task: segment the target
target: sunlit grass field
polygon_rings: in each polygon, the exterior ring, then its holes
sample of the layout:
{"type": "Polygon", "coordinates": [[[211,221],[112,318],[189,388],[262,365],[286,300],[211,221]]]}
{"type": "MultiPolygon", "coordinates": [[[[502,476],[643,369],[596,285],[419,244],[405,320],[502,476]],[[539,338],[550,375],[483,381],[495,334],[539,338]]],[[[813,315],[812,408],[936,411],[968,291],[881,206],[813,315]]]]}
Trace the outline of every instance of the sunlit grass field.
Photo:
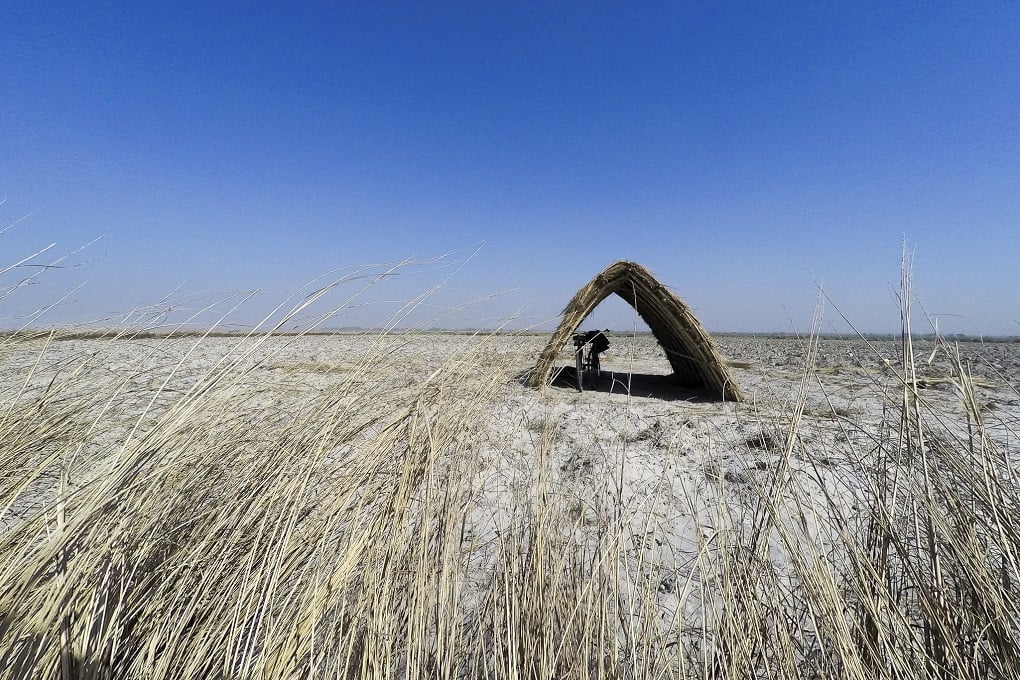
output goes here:
{"type": "MultiPolygon", "coordinates": [[[[441,335],[398,331],[311,336],[273,332],[212,337],[127,329],[85,336],[23,330],[0,336],[0,678],[1017,678],[1020,672],[1020,498],[1016,420],[990,408],[986,388],[1016,404],[1017,375],[975,378],[964,348],[938,339],[915,349],[907,320],[895,356],[881,355],[863,339],[855,347],[882,371],[861,371],[854,404],[838,400],[830,374],[854,370],[854,361],[822,355],[818,336],[803,337],[785,389],[761,387],[746,404],[690,403],[522,386],[519,374],[534,358],[542,340],[501,333],[441,335]],[[935,400],[925,366],[942,365],[935,400]]],[[[750,380],[761,364],[748,361],[741,374],[750,380]]]]}

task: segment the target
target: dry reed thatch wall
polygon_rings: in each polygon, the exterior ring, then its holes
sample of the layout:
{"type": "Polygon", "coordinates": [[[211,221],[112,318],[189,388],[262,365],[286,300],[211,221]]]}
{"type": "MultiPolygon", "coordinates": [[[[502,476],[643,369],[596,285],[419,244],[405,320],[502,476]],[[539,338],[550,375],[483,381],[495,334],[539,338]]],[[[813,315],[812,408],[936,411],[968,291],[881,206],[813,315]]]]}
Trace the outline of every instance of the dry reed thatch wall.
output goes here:
{"type": "Polygon", "coordinates": [[[702,386],[716,393],[724,400],[741,401],[743,397],[728,369],[724,358],[720,355],[710,337],[685,303],[657,280],[647,269],[631,261],[618,261],[608,267],[578,291],[563,312],[563,319],[542,353],[530,379],[531,386],[538,387],[548,382],[554,360],[586,317],[610,294],[615,293],[632,305],[651,330],[662,347],[672,367],[678,383],[689,386],[702,386]]]}

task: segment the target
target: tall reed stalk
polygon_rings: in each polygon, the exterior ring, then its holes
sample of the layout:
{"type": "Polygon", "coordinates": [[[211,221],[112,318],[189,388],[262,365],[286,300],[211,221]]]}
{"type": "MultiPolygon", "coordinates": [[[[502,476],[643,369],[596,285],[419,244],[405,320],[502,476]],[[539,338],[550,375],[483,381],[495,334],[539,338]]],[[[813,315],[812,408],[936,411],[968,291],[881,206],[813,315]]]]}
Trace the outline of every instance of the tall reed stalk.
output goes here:
{"type": "MultiPolygon", "coordinates": [[[[676,483],[665,476],[627,494],[628,440],[592,438],[605,463],[582,486],[554,461],[557,432],[553,416],[529,421],[551,395],[524,391],[512,380],[521,358],[502,350],[503,335],[466,336],[452,355],[407,364],[398,348],[428,337],[393,333],[336,339],[363,347],[319,386],[297,382],[275,366],[302,338],[271,333],[228,339],[114,336],[97,340],[61,340],[54,334],[8,336],[0,347],[6,377],[0,392],[0,678],[823,678],[1020,678],[1018,486],[1011,440],[991,432],[965,359],[957,347],[940,339],[932,355],[951,366],[958,407],[937,406],[920,388],[910,326],[909,276],[905,273],[902,356],[894,375],[896,390],[876,381],[873,396],[886,414],[878,425],[838,417],[844,462],[834,475],[802,430],[808,389],[827,389],[813,368],[818,339],[810,339],[800,393],[785,412],[738,411],[780,443],[768,473],[736,494],[721,476],[687,489],[682,512],[696,530],[694,540],[665,567],[650,543],[657,531],[678,531],[656,519],[676,483]]],[[[679,466],[687,452],[675,442],[662,445],[679,466]]]]}

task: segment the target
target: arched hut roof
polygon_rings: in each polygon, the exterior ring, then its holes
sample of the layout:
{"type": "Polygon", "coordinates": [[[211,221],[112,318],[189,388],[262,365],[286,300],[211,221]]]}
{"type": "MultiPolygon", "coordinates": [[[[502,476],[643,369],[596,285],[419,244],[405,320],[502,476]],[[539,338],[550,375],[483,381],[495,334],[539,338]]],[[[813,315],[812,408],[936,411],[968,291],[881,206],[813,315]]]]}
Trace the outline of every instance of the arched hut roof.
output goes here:
{"type": "Polygon", "coordinates": [[[710,337],[685,303],[656,279],[647,269],[631,261],[618,261],[605,269],[579,290],[563,311],[563,319],[540,356],[529,382],[535,388],[548,382],[554,360],[586,317],[610,294],[615,293],[634,307],[661,345],[679,383],[690,386],[702,386],[717,394],[723,400],[742,401],[742,395],[727,367],[725,359],[720,355],[710,337]]]}

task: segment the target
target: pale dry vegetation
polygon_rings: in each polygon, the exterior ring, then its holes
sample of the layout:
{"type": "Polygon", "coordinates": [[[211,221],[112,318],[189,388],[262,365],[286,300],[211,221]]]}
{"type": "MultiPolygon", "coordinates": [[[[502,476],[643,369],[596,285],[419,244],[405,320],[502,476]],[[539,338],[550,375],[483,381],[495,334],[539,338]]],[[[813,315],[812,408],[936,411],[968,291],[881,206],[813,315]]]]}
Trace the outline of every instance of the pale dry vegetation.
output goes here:
{"type": "Polygon", "coordinates": [[[899,360],[870,384],[873,422],[852,407],[824,401],[816,337],[804,342],[795,394],[752,402],[728,413],[748,429],[735,435],[677,410],[566,441],[564,420],[585,406],[575,397],[523,389],[514,376],[529,359],[498,334],[445,338],[401,332],[334,337],[342,355],[316,354],[301,336],[135,337],[129,330],[101,340],[11,333],[0,340],[0,678],[130,678],[748,678],[1014,678],[1020,676],[1020,515],[1015,422],[991,418],[956,347],[939,341],[933,349],[957,398],[953,408],[925,396],[906,324],[899,360]],[[638,476],[639,452],[654,452],[659,466],[638,476]],[[830,439],[805,435],[808,417],[818,419],[830,439]],[[728,437],[739,444],[724,461],[718,454],[728,437]]]}

